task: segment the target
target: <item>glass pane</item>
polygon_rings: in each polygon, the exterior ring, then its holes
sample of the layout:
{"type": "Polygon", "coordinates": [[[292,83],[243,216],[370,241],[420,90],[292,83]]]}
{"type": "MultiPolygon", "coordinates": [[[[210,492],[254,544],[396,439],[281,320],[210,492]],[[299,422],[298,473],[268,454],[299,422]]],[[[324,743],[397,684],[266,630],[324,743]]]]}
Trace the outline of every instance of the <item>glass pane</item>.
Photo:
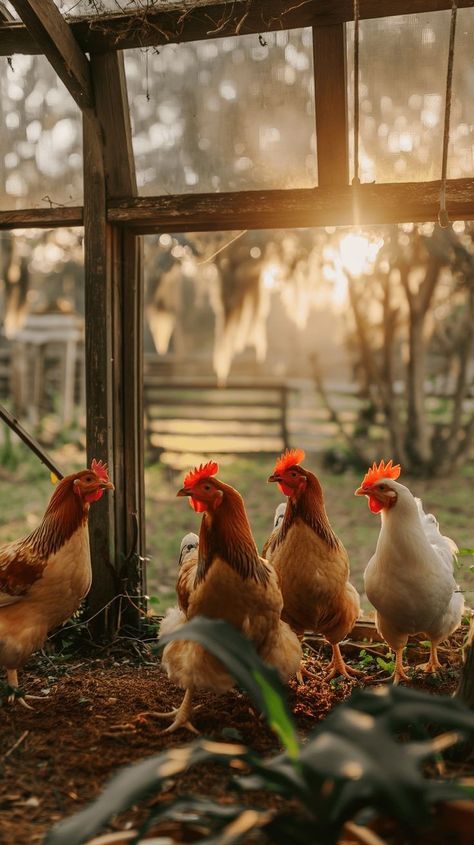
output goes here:
{"type": "Polygon", "coordinates": [[[171,45],[156,51],[125,50],[134,147],[140,193],[144,195],[242,190],[247,189],[312,187],[316,182],[314,96],[311,29],[228,38],[187,44],[171,45]]]}
{"type": "Polygon", "coordinates": [[[11,58],[2,60],[0,79],[0,123],[4,128],[0,134],[0,209],[82,204],[82,124],[80,110],[44,56],[15,55],[11,58]]]}
{"type": "Polygon", "coordinates": [[[20,419],[26,420],[29,426],[42,435],[42,440],[53,445],[55,437],[63,427],[78,423],[83,427],[85,420],[84,354],[84,281],[83,230],[79,228],[46,230],[19,230],[0,232],[0,311],[1,315],[0,348],[0,401],[6,401],[20,419]]]}
{"type": "MultiPolygon", "coordinates": [[[[389,182],[435,180],[440,178],[450,20],[450,11],[360,21],[360,177],[363,181],[389,182]]],[[[474,175],[474,123],[472,46],[474,35],[474,9],[459,10],[456,44],[448,173],[450,177],[474,175]]],[[[350,134],[351,166],[353,170],[353,46],[354,28],[352,23],[348,28],[349,127],[350,134]]]]}

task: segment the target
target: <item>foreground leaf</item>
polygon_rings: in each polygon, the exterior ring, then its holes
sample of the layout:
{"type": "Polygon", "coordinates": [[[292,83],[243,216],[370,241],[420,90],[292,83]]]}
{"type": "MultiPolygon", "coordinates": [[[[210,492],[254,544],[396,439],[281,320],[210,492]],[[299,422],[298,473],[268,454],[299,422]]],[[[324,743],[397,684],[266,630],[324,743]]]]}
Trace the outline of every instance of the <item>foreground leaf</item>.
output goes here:
{"type": "Polygon", "coordinates": [[[280,738],[291,758],[296,759],[298,752],[298,743],[295,725],[287,705],[285,691],[276,671],[262,661],[251,642],[233,626],[222,620],[216,620],[203,617],[196,617],[177,630],[160,638],[157,649],[162,649],[170,642],[176,640],[191,640],[199,643],[215,657],[221,661],[240,687],[245,690],[258,708],[265,716],[270,726],[280,738]]]}

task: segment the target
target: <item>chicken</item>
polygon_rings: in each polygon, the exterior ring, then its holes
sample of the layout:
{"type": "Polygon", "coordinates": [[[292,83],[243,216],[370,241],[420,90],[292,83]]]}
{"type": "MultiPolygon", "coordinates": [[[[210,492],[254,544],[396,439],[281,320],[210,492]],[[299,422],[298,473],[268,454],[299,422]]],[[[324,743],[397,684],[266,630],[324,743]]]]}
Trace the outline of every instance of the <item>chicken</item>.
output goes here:
{"type": "Polygon", "coordinates": [[[58,483],[40,525],[26,537],[0,547],[0,664],[7,669],[7,683],[15,690],[18,686],[18,670],[34,651],[42,647],[49,631],[66,621],[77,609],[91,585],[91,567],[88,532],[88,516],[90,504],[100,499],[105,490],[114,488],[108,477],[106,464],[93,460],[90,468],[67,476],[58,483]]]}
{"type": "MultiPolygon", "coordinates": [[[[211,461],[188,473],[177,496],[188,496],[193,510],[203,514],[198,542],[195,534],[188,534],[182,541],[177,586],[178,606],[169,610],[162,623],[161,634],[170,633],[197,615],[225,620],[241,630],[253,643],[261,658],[276,668],[284,682],[296,673],[301,660],[301,649],[298,639],[280,618],[283,602],[275,573],[259,555],[253,538],[242,498],[238,491],[216,478],[218,464],[211,461]]],[[[195,731],[190,721],[193,692],[198,689],[221,693],[233,687],[233,681],[222,665],[200,645],[190,641],[173,641],[164,647],[162,663],[171,681],[186,690],[180,708],[167,714],[154,714],[174,720],[165,732],[172,732],[183,726],[195,731]]]]}
{"type": "Polygon", "coordinates": [[[425,514],[420,500],[415,498],[407,487],[396,481],[402,469],[390,460],[386,466],[382,460],[378,466],[374,463],[355,494],[367,496],[370,511],[381,514],[381,528],[375,553],[366,567],[364,578],[367,596],[376,609],[376,622],[379,632],[396,654],[395,683],[409,680],[401,658],[409,636],[421,633],[431,640],[430,659],[424,667],[426,672],[435,672],[440,666],[437,654],[437,646],[458,628],[461,622],[464,606],[464,600],[453,576],[453,562],[457,547],[452,540],[441,535],[435,517],[431,514],[425,514]]]}
{"type": "MultiPolygon", "coordinates": [[[[285,514],[279,528],[275,527],[264,548],[264,554],[276,571],[284,601],[283,618],[300,637],[308,630],[324,635],[332,645],[333,657],[328,669],[328,678],[339,675],[361,674],[345,664],[340,651],[339,643],[351,630],[359,614],[359,595],[349,580],[349,562],[346,550],[332,529],[326,513],[321,485],[314,474],[300,466],[305,457],[304,451],[291,449],[285,452],[277,461],[274,472],[267,481],[278,483],[281,490],[288,498],[285,514]]],[[[277,509],[275,524],[280,516],[277,509]]]]}

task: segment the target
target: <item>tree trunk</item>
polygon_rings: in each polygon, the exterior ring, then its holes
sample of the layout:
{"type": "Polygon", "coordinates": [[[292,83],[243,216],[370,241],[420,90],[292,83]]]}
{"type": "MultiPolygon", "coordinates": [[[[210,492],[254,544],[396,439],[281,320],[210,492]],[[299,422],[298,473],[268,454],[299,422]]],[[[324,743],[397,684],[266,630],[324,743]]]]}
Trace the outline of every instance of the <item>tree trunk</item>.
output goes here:
{"type": "Polygon", "coordinates": [[[471,622],[467,648],[466,659],[462,670],[460,682],[455,697],[459,698],[474,711],[474,617],[471,622]]]}
{"type": "Polygon", "coordinates": [[[411,310],[409,326],[409,357],[407,371],[407,405],[408,425],[406,435],[406,451],[414,468],[425,467],[429,464],[431,455],[430,448],[430,433],[425,410],[425,392],[426,358],[424,335],[424,315],[418,314],[415,310],[411,310]]]}

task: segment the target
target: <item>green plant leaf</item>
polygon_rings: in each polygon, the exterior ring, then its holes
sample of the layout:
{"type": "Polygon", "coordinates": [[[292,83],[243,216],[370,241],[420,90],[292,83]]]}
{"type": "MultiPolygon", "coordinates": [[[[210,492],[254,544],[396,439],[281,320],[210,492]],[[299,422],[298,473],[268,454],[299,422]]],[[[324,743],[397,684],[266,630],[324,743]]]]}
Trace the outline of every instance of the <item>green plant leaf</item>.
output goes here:
{"type": "Polygon", "coordinates": [[[474,556],[474,548],[471,548],[466,547],[459,549],[457,554],[460,556],[466,556],[471,555],[469,556],[474,556]]]}
{"type": "Polygon", "coordinates": [[[281,739],[290,757],[296,759],[298,752],[298,743],[295,726],[286,702],[285,692],[276,670],[264,663],[258,655],[252,643],[234,627],[223,620],[210,619],[203,617],[196,617],[177,630],[160,638],[157,648],[161,650],[168,643],[175,640],[189,640],[196,641],[223,663],[238,685],[245,690],[265,716],[269,725],[281,739]]]}

